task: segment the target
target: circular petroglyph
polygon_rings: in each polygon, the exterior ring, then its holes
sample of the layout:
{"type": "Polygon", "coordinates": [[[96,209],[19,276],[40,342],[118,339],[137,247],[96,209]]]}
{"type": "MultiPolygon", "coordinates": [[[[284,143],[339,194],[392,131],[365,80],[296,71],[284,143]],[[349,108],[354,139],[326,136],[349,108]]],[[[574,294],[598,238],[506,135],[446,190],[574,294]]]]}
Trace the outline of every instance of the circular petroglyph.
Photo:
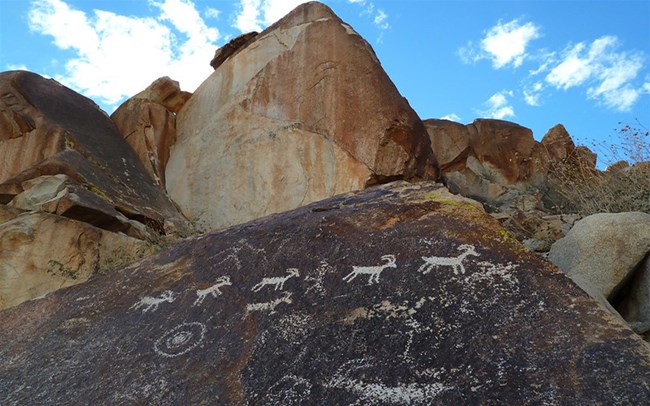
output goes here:
{"type": "Polygon", "coordinates": [[[166,357],[176,357],[184,354],[192,350],[202,342],[205,336],[206,328],[202,323],[196,322],[189,322],[180,324],[166,333],[155,342],[154,347],[157,354],[166,357]]]}

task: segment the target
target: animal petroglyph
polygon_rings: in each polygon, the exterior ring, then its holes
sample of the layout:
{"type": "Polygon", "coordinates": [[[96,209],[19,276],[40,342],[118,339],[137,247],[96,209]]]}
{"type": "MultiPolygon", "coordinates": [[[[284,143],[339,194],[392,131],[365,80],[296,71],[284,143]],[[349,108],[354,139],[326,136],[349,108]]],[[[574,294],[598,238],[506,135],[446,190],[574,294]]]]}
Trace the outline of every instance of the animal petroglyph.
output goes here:
{"type": "Polygon", "coordinates": [[[284,292],[284,294],[280,298],[273,300],[269,302],[248,304],[246,307],[246,312],[247,314],[254,311],[270,311],[270,313],[275,313],[275,308],[279,305],[283,303],[288,304],[292,304],[292,298],[291,300],[292,293],[288,292],[284,292]]]}
{"type": "Polygon", "coordinates": [[[154,349],[157,354],[166,357],[171,358],[183,355],[199,345],[204,339],[206,328],[204,324],[197,322],[189,322],[180,324],[160,337],[154,344],[154,349]]]}
{"type": "Polygon", "coordinates": [[[130,308],[136,310],[144,306],[143,313],[148,312],[150,309],[152,312],[157,310],[158,306],[162,303],[166,302],[170,303],[174,302],[175,299],[173,291],[167,290],[158,297],[146,296],[130,308]]]}
{"type": "Polygon", "coordinates": [[[196,290],[197,298],[192,306],[196,306],[201,304],[208,295],[213,295],[211,296],[215,298],[223,293],[219,289],[220,287],[233,285],[230,280],[230,277],[226,275],[219,278],[215,281],[215,284],[205,289],[196,290]]]}
{"type": "Polygon", "coordinates": [[[457,250],[465,251],[455,257],[422,257],[425,263],[417,270],[423,274],[427,274],[432,271],[433,268],[439,266],[448,266],[452,267],[456,275],[465,273],[465,269],[462,263],[468,255],[479,257],[479,255],[475,250],[473,245],[464,244],[459,246],[457,250]]]}
{"type": "Polygon", "coordinates": [[[284,290],[284,283],[289,279],[293,277],[298,277],[299,273],[298,269],[294,268],[290,268],[286,271],[288,275],[283,277],[267,277],[263,278],[261,282],[252,287],[251,291],[257,292],[261,290],[265,286],[270,285],[274,286],[274,290],[284,290]]]}
{"type": "Polygon", "coordinates": [[[394,255],[385,255],[380,258],[387,263],[379,266],[353,266],[353,271],[344,277],[342,279],[348,283],[355,279],[358,275],[363,274],[371,275],[369,276],[368,284],[379,283],[379,277],[382,271],[387,268],[396,268],[396,259],[394,255]]]}
{"type": "Polygon", "coordinates": [[[325,386],[332,388],[345,389],[357,395],[359,400],[371,403],[402,404],[406,405],[419,404],[425,405],[430,403],[442,392],[448,389],[446,386],[438,382],[424,384],[422,383],[402,383],[395,386],[390,386],[376,380],[370,382],[363,370],[372,368],[368,361],[361,359],[345,362],[338,371],[325,386]],[[361,379],[353,377],[355,375],[359,375],[366,379],[361,379]]]}

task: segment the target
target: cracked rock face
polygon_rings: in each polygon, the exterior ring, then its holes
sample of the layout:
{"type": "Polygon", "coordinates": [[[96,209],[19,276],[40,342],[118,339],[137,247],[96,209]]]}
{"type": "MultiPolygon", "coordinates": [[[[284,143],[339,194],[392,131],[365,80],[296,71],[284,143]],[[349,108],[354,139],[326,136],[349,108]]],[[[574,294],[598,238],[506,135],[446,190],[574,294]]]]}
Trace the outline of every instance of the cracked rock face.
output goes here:
{"type": "Polygon", "coordinates": [[[436,178],[435,161],[424,126],[383,70],[370,45],[328,8],[320,3],[305,3],[233,52],[197,90],[177,116],[177,140],[171,151],[166,171],[166,186],[170,195],[186,214],[207,229],[216,229],[287,210],[340,193],[393,179],[436,178]]]}
{"type": "Polygon", "coordinates": [[[561,271],[521,246],[473,203],[448,193],[442,186],[430,183],[409,184],[400,182],[335,197],[286,213],[187,240],[120,271],[102,276],[0,313],[0,399],[2,404],[70,404],[80,399],[91,404],[365,404],[369,405],[490,404],[644,404],[650,396],[650,347],[571,282],[561,271]]]}

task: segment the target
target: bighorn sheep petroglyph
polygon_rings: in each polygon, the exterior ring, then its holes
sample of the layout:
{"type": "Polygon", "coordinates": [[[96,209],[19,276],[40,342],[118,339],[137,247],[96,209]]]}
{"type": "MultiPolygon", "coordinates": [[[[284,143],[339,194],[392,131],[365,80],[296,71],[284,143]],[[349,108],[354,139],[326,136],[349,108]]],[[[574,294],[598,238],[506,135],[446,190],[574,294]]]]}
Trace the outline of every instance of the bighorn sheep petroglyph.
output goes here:
{"type": "Polygon", "coordinates": [[[204,300],[207,295],[211,294],[215,298],[223,293],[219,289],[220,287],[233,285],[231,283],[230,277],[227,275],[219,278],[215,281],[215,284],[205,289],[198,290],[196,291],[197,297],[195,301],[192,306],[196,306],[201,304],[204,300]]]}
{"type": "Polygon", "coordinates": [[[470,255],[479,257],[479,255],[475,250],[473,245],[464,244],[459,246],[457,250],[465,251],[456,257],[421,257],[426,262],[417,271],[427,275],[435,266],[450,266],[454,269],[454,274],[465,274],[465,269],[462,263],[466,257],[470,255]]]}
{"type": "Polygon", "coordinates": [[[396,268],[396,259],[394,255],[385,255],[380,258],[387,263],[379,266],[353,266],[353,271],[344,277],[342,278],[348,283],[355,279],[358,275],[362,274],[366,274],[370,275],[369,279],[368,284],[377,283],[379,282],[379,277],[382,271],[387,268],[396,268]]]}
{"type": "Polygon", "coordinates": [[[263,278],[261,282],[253,286],[251,290],[257,292],[261,290],[264,286],[269,285],[273,285],[275,290],[283,290],[285,282],[289,279],[293,277],[298,277],[299,273],[298,269],[294,268],[288,268],[287,271],[288,275],[284,277],[267,277],[263,278]]]}
{"type": "Polygon", "coordinates": [[[143,313],[150,311],[148,310],[156,311],[158,307],[161,303],[167,302],[172,303],[175,299],[174,294],[171,290],[167,290],[157,297],[146,296],[132,306],[131,308],[136,310],[144,306],[143,313]]]}

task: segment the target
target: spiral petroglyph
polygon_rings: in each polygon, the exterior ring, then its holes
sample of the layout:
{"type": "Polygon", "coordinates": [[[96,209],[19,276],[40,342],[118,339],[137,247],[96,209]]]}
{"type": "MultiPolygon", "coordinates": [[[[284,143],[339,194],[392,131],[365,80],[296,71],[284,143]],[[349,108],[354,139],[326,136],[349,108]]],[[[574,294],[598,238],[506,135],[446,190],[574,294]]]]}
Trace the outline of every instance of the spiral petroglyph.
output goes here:
{"type": "Polygon", "coordinates": [[[197,322],[190,322],[180,324],[167,332],[157,340],[154,345],[154,349],[157,354],[165,357],[172,358],[185,354],[195,348],[204,340],[206,329],[204,324],[197,322]]]}

